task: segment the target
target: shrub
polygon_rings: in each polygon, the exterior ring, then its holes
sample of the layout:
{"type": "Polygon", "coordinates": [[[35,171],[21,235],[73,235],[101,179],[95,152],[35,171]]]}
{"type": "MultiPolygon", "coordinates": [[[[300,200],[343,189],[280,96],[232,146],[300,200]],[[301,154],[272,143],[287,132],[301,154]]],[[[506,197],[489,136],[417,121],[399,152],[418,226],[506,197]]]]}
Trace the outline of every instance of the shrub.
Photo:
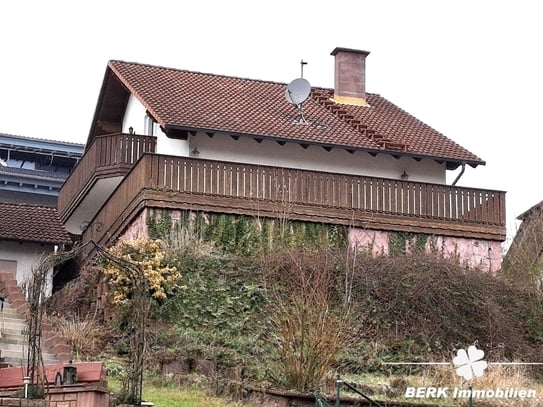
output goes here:
{"type": "Polygon", "coordinates": [[[75,360],[93,360],[96,356],[102,350],[103,328],[91,319],[80,319],[76,317],[68,317],[64,318],[57,318],[54,325],[55,329],[68,343],[71,347],[75,360]]]}
{"type": "Polygon", "coordinates": [[[335,367],[338,356],[350,340],[349,317],[349,309],[342,300],[338,284],[342,275],[337,258],[327,251],[316,252],[308,251],[291,251],[267,258],[263,266],[266,270],[266,285],[270,299],[269,310],[271,317],[271,327],[269,331],[268,340],[277,355],[273,377],[275,381],[288,388],[303,390],[317,390],[328,372],[335,367]]]}

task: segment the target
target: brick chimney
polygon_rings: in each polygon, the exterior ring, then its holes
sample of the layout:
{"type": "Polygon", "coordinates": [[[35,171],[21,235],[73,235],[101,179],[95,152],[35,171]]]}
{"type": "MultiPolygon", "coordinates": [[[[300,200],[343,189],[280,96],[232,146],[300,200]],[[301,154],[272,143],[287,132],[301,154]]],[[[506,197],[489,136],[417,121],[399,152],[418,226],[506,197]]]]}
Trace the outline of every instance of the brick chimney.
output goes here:
{"type": "Polygon", "coordinates": [[[335,57],[335,70],[334,93],[334,100],[339,103],[365,106],[369,106],[366,101],[365,80],[365,61],[370,52],[366,51],[337,47],[332,51],[331,55],[335,57]]]}

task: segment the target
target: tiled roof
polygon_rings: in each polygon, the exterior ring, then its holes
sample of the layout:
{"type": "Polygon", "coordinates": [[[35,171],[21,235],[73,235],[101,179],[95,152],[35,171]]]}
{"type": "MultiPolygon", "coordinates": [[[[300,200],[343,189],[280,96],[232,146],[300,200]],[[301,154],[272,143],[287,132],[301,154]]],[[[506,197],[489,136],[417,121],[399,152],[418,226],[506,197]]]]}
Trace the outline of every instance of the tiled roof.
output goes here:
{"type": "Polygon", "coordinates": [[[62,181],[66,179],[68,175],[64,173],[60,173],[49,171],[28,169],[15,167],[1,166],[0,164],[0,173],[6,173],[20,175],[25,175],[31,177],[51,179],[62,181]]]}
{"type": "Polygon", "coordinates": [[[51,153],[64,156],[67,155],[71,157],[77,158],[82,156],[84,148],[83,144],[71,142],[46,139],[35,138],[23,136],[0,133],[0,148],[8,148],[11,150],[27,151],[39,154],[51,153]]]}
{"type": "Polygon", "coordinates": [[[378,94],[366,94],[369,107],[339,104],[330,101],[333,89],[312,88],[311,97],[303,103],[303,114],[308,124],[301,124],[298,110],[284,99],[287,84],[202,73],[120,61],[110,61],[108,67],[129,91],[135,95],[160,125],[166,129],[204,130],[235,135],[244,135],[340,148],[381,152],[418,157],[430,157],[457,164],[463,162],[475,166],[485,163],[481,159],[378,94]]]}
{"type": "Polygon", "coordinates": [[[60,221],[56,208],[52,207],[36,205],[8,203],[0,203],[0,239],[7,240],[28,241],[46,243],[67,243],[71,241],[70,237],[60,221]]]}

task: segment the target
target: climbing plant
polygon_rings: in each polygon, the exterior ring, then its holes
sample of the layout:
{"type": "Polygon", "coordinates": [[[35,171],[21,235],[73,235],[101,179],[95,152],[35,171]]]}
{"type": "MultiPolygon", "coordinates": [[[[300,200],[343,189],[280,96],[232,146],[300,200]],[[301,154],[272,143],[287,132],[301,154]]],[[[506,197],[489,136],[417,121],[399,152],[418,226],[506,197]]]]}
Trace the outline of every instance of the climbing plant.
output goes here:
{"type": "Polygon", "coordinates": [[[317,223],[268,218],[255,218],[249,216],[182,211],[180,217],[174,221],[168,211],[151,212],[147,218],[147,224],[150,237],[166,240],[182,240],[188,235],[195,239],[210,243],[224,252],[244,256],[251,256],[279,248],[347,248],[347,228],[343,226],[317,223]]]}
{"type": "Polygon", "coordinates": [[[429,235],[423,234],[418,234],[407,232],[390,232],[389,237],[389,253],[394,256],[403,255],[408,253],[413,254],[425,252],[427,243],[432,243],[429,235]]]}
{"type": "Polygon", "coordinates": [[[163,239],[169,237],[172,227],[172,217],[166,210],[158,216],[153,212],[151,212],[147,219],[147,225],[149,238],[154,239],[163,239]]]}

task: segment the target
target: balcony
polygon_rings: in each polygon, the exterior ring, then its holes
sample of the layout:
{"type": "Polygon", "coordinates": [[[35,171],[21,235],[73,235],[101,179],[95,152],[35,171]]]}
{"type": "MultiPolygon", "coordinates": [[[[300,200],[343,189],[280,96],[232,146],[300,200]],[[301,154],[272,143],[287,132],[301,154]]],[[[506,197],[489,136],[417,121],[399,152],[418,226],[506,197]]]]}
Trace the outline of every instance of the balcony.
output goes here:
{"type": "MultiPolygon", "coordinates": [[[[265,217],[277,217],[306,221],[346,225],[361,228],[441,235],[500,241],[505,240],[505,192],[389,179],[235,163],[147,153],[154,149],[154,140],[134,136],[130,141],[122,145],[131,150],[129,154],[110,142],[100,145],[100,150],[91,148],[62,189],[61,193],[79,198],[80,206],[87,199],[81,191],[90,189],[85,181],[111,174],[117,177],[123,174],[109,200],[97,208],[96,217],[87,219],[93,227],[85,228],[82,241],[92,240],[105,245],[111,244],[145,207],[217,212],[265,217]],[[92,154],[96,163],[93,169],[87,154],[92,154]],[[121,155],[110,154],[109,148],[116,150],[121,155]],[[134,150],[135,143],[143,147],[134,150]]],[[[75,206],[64,196],[59,201],[59,208],[64,219],[71,216],[68,209],[75,206]]]]}
{"type": "Polygon", "coordinates": [[[61,219],[70,233],[81,234],[82,223],[90,221],[96,214],[99,209],[133,166],[144,153],[155,151],[156,143],[156,137],[121,134],[110,135],[97,137],[91,145],[87,147],[83,156],[74,170],[63,184],[59,192],[57,208],[61,219]]]}

